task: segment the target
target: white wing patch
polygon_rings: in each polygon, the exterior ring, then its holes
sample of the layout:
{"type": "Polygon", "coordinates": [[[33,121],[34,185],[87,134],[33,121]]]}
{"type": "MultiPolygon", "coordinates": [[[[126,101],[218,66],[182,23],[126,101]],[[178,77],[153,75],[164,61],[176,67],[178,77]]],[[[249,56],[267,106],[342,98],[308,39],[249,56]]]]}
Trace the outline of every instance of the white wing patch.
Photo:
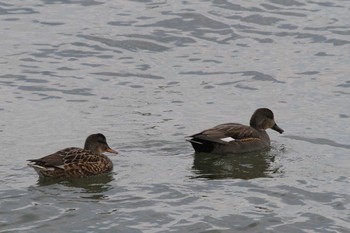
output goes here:
{"type": "Polygon", "coordinates": [[[230,142],[235,140],[235,139],[231,137],[227,137],[225,138],[224,138],[219,139],[225,142],[230,142]]]}

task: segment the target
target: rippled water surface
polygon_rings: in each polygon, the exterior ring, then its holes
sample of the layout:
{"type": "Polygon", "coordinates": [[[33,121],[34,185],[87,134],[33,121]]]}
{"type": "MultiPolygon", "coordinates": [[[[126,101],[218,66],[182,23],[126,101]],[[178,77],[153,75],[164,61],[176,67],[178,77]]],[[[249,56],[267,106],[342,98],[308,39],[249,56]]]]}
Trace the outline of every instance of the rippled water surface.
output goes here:
{"type": "Polygon", "coordinates": [[[350,0],[265,0],[247,1],[243,0],[169,1],[146,0],[122,1],[84,0],[0,1],[1,63],[0,82],[0,138],[1,142],[0,185],[0,232],[283,232],[350,232],[350,130],[349,126],[350,114],[350,0]],[[286,132],[282,135],[269,131],[272,142],[272,150],[233,156],[221,156],[206,154],[195,155],[191,146],[183,137],[220,123],[235,122],[247,123],[253,111],[260,107],[271,108],[280,127],[286,132]],[[36,173],[26,165],[26,160],[43,156],[69,146],[82,146],[87,135],[97,132],[106,135],[109,145],[119,151],[119,155],[111,158],[115,166],[113,174],[90,178],[65,181],[39,180],[36,173]]]}

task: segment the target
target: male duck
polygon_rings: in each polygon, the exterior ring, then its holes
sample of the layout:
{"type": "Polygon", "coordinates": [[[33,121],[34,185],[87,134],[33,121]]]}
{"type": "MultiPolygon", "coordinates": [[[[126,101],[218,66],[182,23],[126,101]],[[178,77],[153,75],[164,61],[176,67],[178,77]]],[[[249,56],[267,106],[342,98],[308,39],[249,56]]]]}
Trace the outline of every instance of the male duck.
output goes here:
{"type": "Polygon", "coordinates": [[[38,159],[30,159],[29,166],[33,167],[40,177],[54,177],[65,178],[82,177],[98,175],[112,171],[113,165],[111,161],[103,152],[108,152],[116,154],[119,153],[109,147],[106,141],[106,137],[102,134],[99,133],[88,136],[85,142],[84,149],[73,147],[68,148],[58,151],[57,152],[38,159]]]}
{"type": "Polygon", "coordinates": [[[275,122],[273,113],[270,109],[264,108],[260,108],[255,111],[250,120],[250,126],[234,123],[228,123],[219,125],[188,137],[187,139],[192,145],[196,152],[203,152],[220,154],[237,153],[249,152],[269,148],[270,144],[270,139],[265,130],[270,128],[282,134],[284,132],[275,122]]]}

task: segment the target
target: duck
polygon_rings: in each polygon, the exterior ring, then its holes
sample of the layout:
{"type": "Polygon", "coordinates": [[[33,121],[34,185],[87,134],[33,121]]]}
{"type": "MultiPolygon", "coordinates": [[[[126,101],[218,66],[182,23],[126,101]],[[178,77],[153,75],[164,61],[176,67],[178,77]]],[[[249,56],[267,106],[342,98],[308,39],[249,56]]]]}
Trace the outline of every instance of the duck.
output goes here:
{"type": "Polygon", "coordinates": [[[98,175],[111,172],[113,169],[113,163],[107,156],[102,153],[107,152],[117,154],[119,153],[115,150],[111,149],[107,143],[106,138],[102,133],[98,133],[96,134],[92,134],[87,137],[83,148],[71,147],[63,149],[51,154],[38,159],[29,159],[28,166],[32,167],[38,173],[39,177],[69,178],[86,177],[98,175]]]}
{"type": "Polygon", "coordinates": [[[237,123],[226,123],[215,126],[215,127],[204,130],[199,133],[186,137],[186,140],[190,142],[196,153],[232,154],[252,152],[270,148],[270,138],[266,131],[269,128],[282,134],[285,131],[277,125],[275,121],[273,112],[267,108],[260,108],[255,110],[250,119],[250,126],[237,123]]]}

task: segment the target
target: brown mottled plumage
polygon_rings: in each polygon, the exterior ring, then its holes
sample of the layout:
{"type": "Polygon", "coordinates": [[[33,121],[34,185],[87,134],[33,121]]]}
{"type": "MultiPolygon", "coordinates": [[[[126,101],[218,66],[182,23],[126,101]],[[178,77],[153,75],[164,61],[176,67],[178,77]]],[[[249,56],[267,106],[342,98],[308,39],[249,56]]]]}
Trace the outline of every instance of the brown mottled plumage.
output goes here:
{"type": "Polygon", "coordinates": [[[284,132],[275,122],[273,113],[270,109],[264,108],[260,108],[255,111],[250,120],[250,126],[234,123],[227,123],[219,125],[188,137],[187,139],[192,145],[196,152],[207,152],[219,154],[236,153],[250,152],[270,147],[270,139],[265,130],[270,128],[280,133],[284,132]]]}
{"type": "Polygon", "coordinates": [[[73,147],[68,148],[58,151],[54,154],[48,155],[39,159],[31,159],[28,165],[34,168],[37,173],[42,177],[58,177],[63,178],[82,177],[98,175],[112,171],[113,165],[110,159],[102,153],[107,152],[118,154],[117,152],[109,147],[107,143],[104,135],[99,133],[88,136],[85,142],[84,149],[73,147]]]}

